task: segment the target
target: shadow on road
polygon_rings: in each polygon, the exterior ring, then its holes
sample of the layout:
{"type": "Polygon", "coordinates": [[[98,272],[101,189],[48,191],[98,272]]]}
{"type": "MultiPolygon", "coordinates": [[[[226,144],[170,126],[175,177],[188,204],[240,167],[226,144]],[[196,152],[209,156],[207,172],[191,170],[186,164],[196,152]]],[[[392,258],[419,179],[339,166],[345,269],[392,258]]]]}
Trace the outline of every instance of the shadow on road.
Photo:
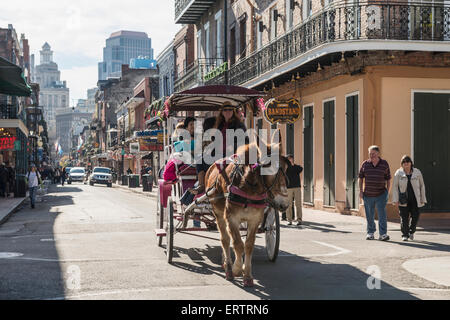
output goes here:
{"type": "Polygon", "coordinates": [[[63,269],[59,261],[59,255],[54,241],[54,225],[59,213],[52,208],[73,204],[73,197],[69,195],[59,196],[54,195],[60,192],[68,193],[83,191],[76,187],[66,187],[51,185],[48,193],[44,198],[44,202],[36,202],[35,209],[31,209],[29,200],[25,201],[21,209],[17,212],[4,224],[0,225],[0,231],[4,231],[0,236],[0,252],[13,252],[22,254],[22,256],[8,259],[0,259],[0,299],[42,299],[65,296],[65,288],[63,275],[67,270],[63,269]]]}
{"type": "MultiPolygon", "coordinates": [[[[379,289],[369,290],[367,283],[373,284],[375,280],[369,279],[370,275],[348,264],[332,264],[313,261],[282,251],[276,262],[269,262],[265,255],[265,247],[255,246],[254,256],[252,261],[253,275],[255,279],[255,285],[252,289],[243,287],[242,277],[235,278],[232,283],[258,298],[262,299],[287,300],[337,300],[341,299],[356,300],[383,300],[387,299],[406,300],[418,299],[406,291],[400,290],[381,280],[379,289]]],[[[211,246],[207,245],[207,249],[188,249],[175,247],[173,266],[188,271],[208,275],[214,274],[225,279],[225,275],[222,265],[222,250],[221,246],[211,246]],[[192,263],[179,262],[175,259],[180,256],[177,253],[189,256],[192,263]]]]}
{"type": "Polygon", "coordinates": [[[352,232],[346,231],[338,230],[337,231],[336,226],[327,224],[316,223],[312,222],[302,222],[302,226],[296,226],[294,221],[292,226],[284,225],[280,225],[281,230],[282,229],[299,229],[306,228],[319,231],[326,233],[331,232],[346,234],[350,233],[352,232]]]}

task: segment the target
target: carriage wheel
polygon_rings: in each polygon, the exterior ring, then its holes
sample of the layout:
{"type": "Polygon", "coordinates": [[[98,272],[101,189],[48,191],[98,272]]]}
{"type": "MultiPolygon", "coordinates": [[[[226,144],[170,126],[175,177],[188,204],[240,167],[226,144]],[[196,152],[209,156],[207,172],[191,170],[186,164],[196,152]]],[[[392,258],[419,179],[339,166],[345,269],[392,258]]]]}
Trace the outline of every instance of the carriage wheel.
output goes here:
{"type": "Polygon", "coordinates": [[[266,251],[269,261],[275,262],[277,258],[279,250],[280,234],[280,224],[279,215],[277,210],[270,206],[266,208],[267,217],[266,218],[264,227],[265,233],[266,251]]]}
{"type": "Polygon", "coordinates": [[[173,214],[174,212],[173,201],[171,197],[168,198],[167,209],[165,210],[167,213],[166,236],[167,240],[166,253],[168,263],[170,264],[172,263],[173,253],[174,221],[173,214]]]}
{"type": "MultiPolygon", "coordinates": [[[[161,229],[164,227],[163,223],[164,219],[164,211],[163,213],[164,208],[161,206],[159,190],[158,188],[157,197],[158,201],[157,201],[156,220],[156,224],[157,228],[161,229]]],[[[157,242],[158,246],[162,246],[162,242],[163,236],[157,236],[157,242]]]]}

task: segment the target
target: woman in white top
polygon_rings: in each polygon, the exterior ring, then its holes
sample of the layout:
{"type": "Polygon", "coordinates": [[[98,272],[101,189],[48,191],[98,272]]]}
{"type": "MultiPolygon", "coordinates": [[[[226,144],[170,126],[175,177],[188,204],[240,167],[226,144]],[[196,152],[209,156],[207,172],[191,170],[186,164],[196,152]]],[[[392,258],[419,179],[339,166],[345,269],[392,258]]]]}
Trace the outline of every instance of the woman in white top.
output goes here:
{"type": "Polygon", "coordinates": [[[35,208],[35,203],[36,191],[40,183],[41,178],[39,173],[36,169],[35,164],[31,165],[31,168],[27,175],[28,182],[29,194],[31,202],[31,208],[35,208]]]}
{"type": "Polygon", "coordinates": [[[392,199],[394,206],[398,206],[401,219],[402,240],[405,241],[414,239],[414,235],[419,217],[419,208],[423,207],[427,202],[423,177],[419,169],[415,168],[412,159],[406,155],[401,158],[401,167],[396,171],[392,188],[393,192],[392,199]],[[411,217],[411,225],[410,222],[410,215],[411,217]]]}

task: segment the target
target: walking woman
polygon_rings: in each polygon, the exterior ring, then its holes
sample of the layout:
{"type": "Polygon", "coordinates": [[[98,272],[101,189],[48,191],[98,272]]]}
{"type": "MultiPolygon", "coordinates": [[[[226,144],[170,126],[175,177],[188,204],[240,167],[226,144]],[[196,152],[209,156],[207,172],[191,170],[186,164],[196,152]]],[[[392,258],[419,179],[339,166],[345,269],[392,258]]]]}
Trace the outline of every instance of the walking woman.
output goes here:
{"type": "Polygon", "coordinates": [[[35,208],[35,202],[36,194],[38,187],[42,182],[40,173],[36,170],[36,167],[33,163],[30,170],[27,175],[28,184],[30,200],[31,202],[31,208],[35,208]]]}
{"type": "Polygon", "coordinates": [[[423,207],[427,202],[423,177],[419,169],[415,168],[412,159],[406,155],[401,158],[401,167],[396,171],[392,188],[393,192],[392,199],[394,206],[398,206],[401,220],[402,241],[414,240],[414,235],[419,218],[419,208],[423,207]]]}

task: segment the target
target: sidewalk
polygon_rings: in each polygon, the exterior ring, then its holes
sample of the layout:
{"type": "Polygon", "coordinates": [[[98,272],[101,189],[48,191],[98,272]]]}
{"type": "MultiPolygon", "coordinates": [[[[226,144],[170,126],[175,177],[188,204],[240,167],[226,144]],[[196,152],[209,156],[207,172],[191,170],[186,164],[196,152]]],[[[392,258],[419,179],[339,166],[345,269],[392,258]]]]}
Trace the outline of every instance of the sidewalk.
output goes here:
{"type": "Polygon", "coordinates": [[[128,186],[124,185],[117,184],[113,183],[112,186],[114,188],[121,188],[119,189],[127,190],[134,193],[141,194],[145,196],[156,198],[157,192],[157,187],[153,186],[152,191],[150,192],[146,191],[146,192],[143,191],[143,187],[142,186],[135,188],[129,188],[128,186]]]}
{"type": "Polygon", "coordinates": [[[23,198],[0,198],[0,225],[7,221],[7,220],[16,210],[27,198],[25,197],[23,198]]]}

